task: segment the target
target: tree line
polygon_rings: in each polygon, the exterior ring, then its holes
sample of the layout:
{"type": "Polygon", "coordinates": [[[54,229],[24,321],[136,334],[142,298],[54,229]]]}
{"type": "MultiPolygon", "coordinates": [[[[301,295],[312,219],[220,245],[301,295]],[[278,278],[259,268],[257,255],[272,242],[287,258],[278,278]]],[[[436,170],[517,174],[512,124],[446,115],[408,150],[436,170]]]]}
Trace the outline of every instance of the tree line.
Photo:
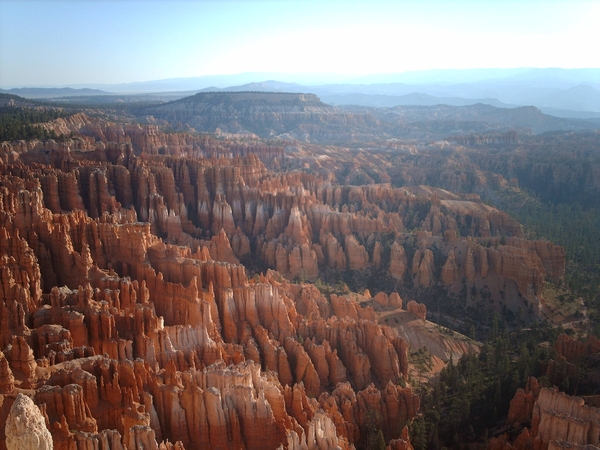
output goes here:
{"type": "Polygon", "coordinates": [[[71,114],[64,111],[52,109],[37,109],[25,107],[13,106],[4,106],[0,108],[0,141],[24,140],[35,139],[41,140],[50,139],[58,139],[61,137],[53,130],[48,130],[36,124],[49,122],[58,118],[69,116],[71,114]]]}
{"type": "Polygon", "coordinates": [[[523,388],[529,376],[537,376],[542,385],[551,386],[545,374],[549,360],[556,357],[552,347],[561,330],[543,322],[534,324],[530,327],[511,331],[499,315],[495,315],[488,338],[484,341],[479,354],[466,354],[458,361],[452,361],[430,383],[418,387],[421,398],[422,413],[413,422],[410,429],[411,441],[415,450],[439,450],[443,448],[457,448],[463,444],[477,442],[484,443],[505,420],[509,409],[509,403],[518,388],[523,388]]]}

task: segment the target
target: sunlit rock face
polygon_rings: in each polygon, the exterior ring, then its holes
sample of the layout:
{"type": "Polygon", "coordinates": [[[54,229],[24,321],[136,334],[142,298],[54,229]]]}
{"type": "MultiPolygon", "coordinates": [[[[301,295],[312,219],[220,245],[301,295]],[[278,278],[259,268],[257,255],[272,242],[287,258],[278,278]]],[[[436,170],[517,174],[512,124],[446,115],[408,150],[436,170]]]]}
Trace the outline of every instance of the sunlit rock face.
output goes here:
{"type": "Polygon", "coordinates": [[[30,398],[22,394],[18,394],[11,408],[5,423],[6,446],[7,450],[53,450],[53,444],[52,437],[46,426],[45,419],[39,408],[33,402],[30,398]]]}

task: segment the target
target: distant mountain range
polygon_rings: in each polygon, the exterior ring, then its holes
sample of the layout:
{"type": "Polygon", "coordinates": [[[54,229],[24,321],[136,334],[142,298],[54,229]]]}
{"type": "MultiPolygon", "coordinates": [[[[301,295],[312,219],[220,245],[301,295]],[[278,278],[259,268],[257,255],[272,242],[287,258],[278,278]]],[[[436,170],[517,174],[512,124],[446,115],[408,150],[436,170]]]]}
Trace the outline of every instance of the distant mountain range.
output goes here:
{"type": "Polygon", "coordinates": [[[25,98],[53,98],[73,96],[108,95],[111,93],[97,89],[84,88],[78,89],[74,89],[69,87],[57,88],[23,87],[25,88],[13,88],[8,90],[0,89],[0,93],[13,94],[25,98]]]}
{"type": "Polygon", "coordinates": [[[411,105],[431,106],[441,104],[460,106],[481,103],[503,108],[512,108],[520,106],[535,106],[545,113],[561,117],[574,118],[600,118],[600,69],[519,69],[506,69],[433,70],[398,74],[385,74],[353,77],[330,74],[294,74],[256,73],[171,79],[112,85],[87,85],[58,88],[20,88],[1,91],[29,98],[50,98],[60,101],[84,101],[94,103],[125,102],[145,100],[150,101],[169,101],[202,91],[241,91],[313,93],[326,103],[334,105],[352,105],[378,107],[389,107],[411,105]],[[112,96],[103,100],[98,96],[112,96]]]}
{"type": "Polygon", "coordinates": [[[314,86],[305,86],[294,83],[288,83],[277,81],[266,81],[224,88],[212,87],[203,89],[203,91],[263,91],[286,92],[308,92],[317,94],[324,102],[336,105],[354,105],[380,107],[388,107],[408,105],[419,105],[428,106],[442,104],[461,106],[482,103],[503,108],[512,108],[520,106],[536,106],[545,113],[570,118],[587,118],[600,117],[600,70],[597,78],[590,78],[589,84],[577,84],[569,85],[563,78],[557,78],[554,82],[536,76],[528,82],[512,78],[461,84],[425,84],[415,85],[400,83],[374,84],[333,84],[314,86]],[[514,83],[509,80],[519,81],[514,83]]]}

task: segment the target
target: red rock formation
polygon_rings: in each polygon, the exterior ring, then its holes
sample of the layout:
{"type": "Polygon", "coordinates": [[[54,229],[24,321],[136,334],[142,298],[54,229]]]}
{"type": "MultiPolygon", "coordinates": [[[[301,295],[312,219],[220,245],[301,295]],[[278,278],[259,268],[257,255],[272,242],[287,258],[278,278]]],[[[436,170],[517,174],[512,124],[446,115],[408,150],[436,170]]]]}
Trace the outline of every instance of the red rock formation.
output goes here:
{"type": "Polygon", "coordinates": [[[391,440],[388,445],[387,450],[412,450],[413,448],[410,442],[409,437],[408,427],[405,427],[402,432],[401,438],[391,440]]]}
{"type": "Polygon", "coordinates": [[[362,245],[360,245],[356,239],[353,234],[347,234],[345,240],[345,245],[348,264],[349,270],[361,270],[366,268],[369,262],[369,258],[368,254],[362,245]]]}
{"type": "Polygon", "coordinates": [[[535,379],[530,377],[525,391],[519,389],[511,403],[507,423],[516,426],[521,422],[531,419],[531,429],[524,428],[519,436],[511,443],[507,435],[492,439],[488,448],[495,449],[518,449],[533,448],[537,450],[546,450],[550,448],[563,448],[566,441],[571,446],[598,446],[600,438],[597,425],[600,418],[600,409],[587,406],[581,398],[569,396],[555,389],[539,388],[535,379]]]}
{"type": "MultiPolygon", "coordinates": [[[[464,228],[464,216],[472,217],[471,233],[477,236],[508,234],[520,235],[518,228],[504,215],[485,205],[475,196],[458,196],[445,191],[421,186],[409,189],[393,189],[385,185],[361,186],[329,186],[319,177],[302,173],[271,175],[257,157],[248,155],[251,149],[263,156],[261,146],[247,146],[184,135],[162,135],[155,126],[117,126],[80,115],[77,119],[55,125],[86,135],[75,141],[64,143],[37,143],[52,153],[51,163],[59,168],[65,159],[71,161],[68,173],[53,167],[46,167],[40,188],[48,193],[45,203],[54,212],[76,208],[78,192],[85,192],[82,207],[93,209],[92,217],[104,211],[124,215],[133,212],[122,208],[135,208],[138,219],[150,222],[152,233],[157,233],[178,245],[189,245],[194,252],[202,245],[199,237],[216,237],[223,227],[234,255],[222,256],[230,261],[250,254],[289,278],[316,279],[324,265],[341,270],[348,268],[361,270],[371,265],[377,266],[387,251],[380,242],[381,233],[397,233],[415,217],[415,208],[426,207],[430,214],[409,225],[441,233],[456,234],[457,224],[464,228]],[[207,156],[224,155],[228,153],[243,156],[208,160],[207,156]],[[367,259],[365,252],[373,244],[371,261],[367,259]],[[106,186],[115,186],[115,195],[111,196],[106,186]],[[313,242],[317,228],[319,232],[319,244],[313,242]],[[57,189],[61,201],[52,200],[57,189]]],[[[545,272],[559,278],[563,258],[556,248],[547,243],[528,244],[509,237],[507,244],[514,247],[527,246],[540,256],[545,272]]],[[[540,301],[538,288],[545,275],[535,268],[530,275],[515,280],[522,295],[537,308],[540,301]],[[535,287],[532,295],[528,289],[529,283],[535,287]]],[[[390,248],[390,276],[401,279],[407,265],[398,244],[390,248]]],[[[66,271],[58,270],[57,282],[76,288],[86,268],[84,260],[78,272],[69,278],[66,271]]],[[[53,267],[68,259],[78,260],[80,244],[75,242],[73,251],[63,251],[60,258],[53,256],[53,267]]],[[[472,265],[457,259],[459,276],[474,282],[472,265]]],[[[60,249],[52,249],[47,237],[34,251],[41,259],[49,249],[52,255],[61,254],[60,249]]],[[[497,275],[504,278],[517,276],[512,267],[522,267],[520,261],[509,262],[497,275]]],[[[475,253],[474,261],[479,265],[482,278],[487,276],[487,255],[480,257],[475,253]]],[[[438,280],[429,279],[427,264],[423,269],[424,281],[418,280],[421,286],[437,284],[438,280]]],[[[33,153],[26,146],[13,152],[33,159],[33,153]]],[[[275,152],[265,149],[263,160],[271,160],[275,152]]],[[[49,286],[54,285],[51,272],[44,270],[49,286]]],[[[216,243],[211,240],[213,252],[217,251],[216,243]]],[[[14,151],[7,145],[6,153],[14,151]]],[[[454,290],[455,282],[447,288],[454,290]]]]}
{"type": "Polygon", "coordinates": [[[373,299],[382,306],[388,306],[390,302],[390,300],[387,294],[383,292],[379,292],[373,299]]]}
{"type": "MultiPolygon", "coordinates": [[[[79,137],[63,141],[1,143],[0,150],[0,337],[7,358],[0,358],[0,394],[7,398],[17,389],[31,389],[52,423],[53,438],[59,448],[279,448],[352,448],[364,435],[371,411],[376,411],[385,437],[393,448],[411,449],[403,428],[418,411],[418,397],[397,383],[408,376],[408,343],[393,329],[378,324],[376,312],[348,296],[323,296],[313,285],[289,283],[319,278],[323,271],[379,271],[403,282],[413,249],[417,248],[411,266],[415,288],[445,284],[450,291],[465,279],[474,285],[489,277],[510,282],[532,302],[538,297],[545,277],[559,278],[564,271],[564,252],[550,244],[509,237],[501,243],[500,235],[522,236],[518,225],[474,196],[460,196],[424,186],[393,188],[389,185],[339,186],[333,173],[277,172],[268,170],[280,166],[285,149],[251,141],[162,132],[154,125],[116,125],[80,114],[47,126],[79,137]],[[240,261],[248,261],[254,270],[277,269],[249,279],[240,261]],[[472,233],[471,241],[456,237],[458,229],[472,233]],[[441,254],[448,261],[441,272],[435,263],[441,254]],[[417,234],[404,230],[419,227],[423,230],[417,234]],[[490,248],[478,244],[486,237],[490,248]]],[[[377,293],[373,300],[386,309],[402,307],[399,294],[377,293]]],[[[425,320],[425,306],[410,301],[406,309],[425,320]]],[[[444,181],[453,186],[466,182],[447,173],[444,181]]],[[[358,163],[347,176],[364,178],[358,163]]]]}
{"type": "MultiPolygon", "coordinates": [[[[93,441],[117,438],[120,433],[125,443],[154,446],[154,442],[164,436],[182,441],[183,445],[197,445],[188,437],[207,435],[206,431],[193,433],[186,428],[192,423],[204,424],[187,416],[197,409],[174,406],[175,398],[165,396],[173,390],[194,391],[192,380],[212,376],[215,384],[197,384],[213,403],[226,393],[221,380],[223,366],[209,366],[221,359],[229,362],[244,361],[244,352],[269,361],[267,341],[278,354],[272,364],[280,380],[288,379],[290,386],[301,381],[314,394],[347,379],[345,364],[327,340],[306,338],[304,347],[292,337],[294,325],[300,318],[292,303],[285,304],[289,295],[283,286],[259,283],[252,286],[235,266],[206,260],[191,260],[175,248],[162,245],[152,238],[139,240],[142,245],[135,253],[113,247],[108,235],[98,234],[93,246],[87,250],[86,258],[114,266],[141,277],[142,283],[121,279],[113,272],[104,272],[86,262],[86,285],[76,290],[54,288],[50,294],[51,305],[33,314],[36,327],[36,349],[53,366],[58,362],[53,354],[72,354],[73,364],[79,364],[95,353],[107,354],[112,360],[88,360],[86,370],[61,381],[62,387],[48,385],[38,390],[36,397],[56,424],[53,430],[55,440],[61,449],[83,439],[83,432],[93,441]],[[176,290],[187,302],[177,309],[187,315],[180,318],[171,312],[164,317],[167,323],[189,323],[188,328],[165,327],[152,308],[168,313],[166,291],[172,303],[176,290]],[[252,333],[245,338],[245,350],[237,344],[244,322],[263,344],[253,344],[252,333]],[[131,361],[135,354],[145,358],[149,365],[117,366],[116,361],[131,361]],[[117,407],[114,414],[95,416],[107,403],[117,407]],[[144,268],[150,261],[164,271],[165,275],[144,268]],[[260,337],[261,324],[265,325],[274,338],[260,337]],[[169,251],[178,258],[179,264],[169,263],[169,251]],[[175,283],[189,283],[189,289],[175,283]],[[151,391],[152,398],[143,394],[151,391]],[[188,379],[186,373],[195,374],[188,379]]],[[[277,378],[264,380],[254,400],[279,412],[269,419],[257,429],[243,423],[261,424],[261,419],[246,415],[234,416],[231,409],[222,411],[208,432],[210,446],[220,445],[221,429],[238,425],[239,430],[229,445],[236,447],[242,443],[250,449],[265,445],[263,431],[273,438],[273,448],[284,442],[290,432],[303,437],[303,432],[286,413],[277,378]],[[263,390],[271,392],[268,403],[261,398],[263,390]],[[261,434],[254,437],[249,432],[260,428],[261,434]]],[[[370,329],[366,323],[351,330],[352,340],[363,349],[358,380],[368,379],[369,358],[373,359],[377,379],[396,378],[400,367],[376,361],[375,355],[387,352],[392,356],[397,351],[374,323],[370,329]]],[[[326,444],[339,441],[330,418],[307,421],[306,437],[327,436],[326,444]]],[[[31,350],[23,339],[14,340],[11,361],[17,370],[30,372],[31,350]]],[[[257,410],[252,406],[241,406],[244,397],[237,387],[226,402],[235,401],[237,411],[257,410]]],[[[130,236],[144,236],[148,228],[123,227],[130,236]]],[[[348,361],[353,353],[336,338],[348,361]]],[[[255,380],[259,373],[257,368],[245,376],[255,380]]],[[[321,320],[321,308],[317,307],[315,319],[321,320]]],[[[96,226],[95,222],[83,221],[84,226],[96,226]]],[[[314,417],[328,417],[316,410],[314,417]]],[[[330,314],[326,307],[322,312],[327,318],[330,314]]]]}
{"type": "Polygon", "coordinates": [[[561,333],[555,343],[554,348],[558,356],[559,357],[563,357],[570,363],[577,363],[577,361],[583,357],[586,357],[596,353],[600,353],[600,340],[594,336],[589,336],[586,342],[579,341],[563,333],[561,333]]]}
{"type": "Polygon", "coordinates": [[[407,303],[407,311],[412,313],[419,318],[423,320],[425,320],[426,316],[426,305],[415,302],[417,301],[412,300],[407,303]]]}
{"type": "Polygon", "coordinates": [[[9,394],[13,392],[14,388],[14,377],[11,369],[7,360],[4,355],[4,353],[0,352],[0,394],[9,394]]]}
{"type": "Polygon", "coordinates": [[[586,406],[581,398],[569,396],[554,389],[553,390],[542,388],[534,406],[531,433],[541,444],[541,448],[545,448],[551,441],[566,441],[576,445],[590,445],[599,446],[599,434],[595,425],[600,419],[600,410],[586,406]]]}
{"type": "Polygon", "coordinates": [[[428,287],[433,283],[434,279],[433,273],[434,267],[434,260],[433,253],[428,249],[423,250],[417,250],[414,255],[412,268],[412,272],[417,286],[428,287]]]}
{"type": "Polygon", "coordinates": [[[376,241],[373,249],[371,262],[374,266],[378,267],[381,265],[381,261],[383,252],[383,247],[380,241],[376,241]]]}
{"type": "Polygon", "coordinates": [[[58,386],[45,386],[39,389],[36,394],[35,402],[39,404],[45,404],[45,411],[51,423],[57,425],[63,421],[68,425],[68,430],[75,430],[84,432],[97,433],[97,420],[93,418],[89,407],[85,401],[83,388],[76,384],[70,384],[62,388],[58,386]]]}
{"type": "Polygon", "coordinates": [[[390,294],[389,299],[389,304],[393,307],[397,309],[401,309],[403,304],[402,300],[397,292],[394,292],[390,294]]]}
{"type": "Polygon", "coordinates": [[[506,423],[509,425],[519,424],[531,418],[533,411],[534,403],[537,399],[540,389],[537,379],[533,377],[529,377],[525,390],[519,388],[511,401],[506,423]]]}
{"type": "Polygon", "coordinates": [[[27,388],[34,387],[36,382],[36,372],[37,364],[32,350],[27,343],[24,337],[20,336],[13,336],[10,346],[9,359],[12,370],[22,373],[25,379],[24,386],[27,388]]]}
{"type": "Polygon", "coordinates": [[[444,284],[448,285],[452,285],[457,281],[459,277],[459,273],[455,255],[454,251],[451,250],[448,254],[448,257],[446,262],[442,268],[441,275],[441,279],[444,284]]]}

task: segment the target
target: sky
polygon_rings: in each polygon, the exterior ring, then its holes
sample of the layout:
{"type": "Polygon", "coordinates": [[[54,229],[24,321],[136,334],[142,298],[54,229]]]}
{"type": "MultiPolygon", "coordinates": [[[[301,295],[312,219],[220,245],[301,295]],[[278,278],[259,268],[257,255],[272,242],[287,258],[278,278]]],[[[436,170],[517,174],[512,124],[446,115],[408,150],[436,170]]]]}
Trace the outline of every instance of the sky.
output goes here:
{"type": "Polygon", "coordinates": [[[596,49],[600,38],[600,0],[539,1],[535,0],[385,1],[378,0],[222,1],[116,1],[0,0],[0,87],[49,86],[125,83],[162,79],[251,72],[294,73],[333,73],[347,77],[371,74],[399,73],[413,70],[529,67],[600,68],[600,52],[596,49]]]}

